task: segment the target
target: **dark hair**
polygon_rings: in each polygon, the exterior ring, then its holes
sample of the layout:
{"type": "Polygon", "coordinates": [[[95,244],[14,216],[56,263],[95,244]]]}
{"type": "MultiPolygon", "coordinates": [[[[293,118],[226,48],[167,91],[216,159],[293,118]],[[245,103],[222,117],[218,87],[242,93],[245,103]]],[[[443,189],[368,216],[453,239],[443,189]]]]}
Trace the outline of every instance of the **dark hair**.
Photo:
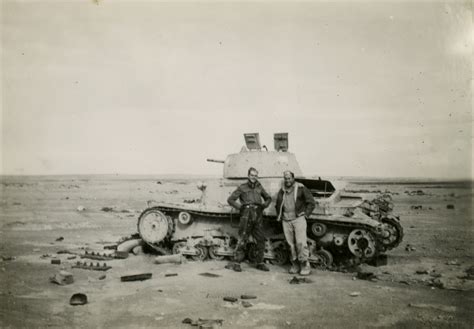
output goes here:
{"type": "Polygon", "coordinates": [[[287,173],[291,174],[292,178],[294,178],[295,177],[293,172],[289,170],[287,170],[283,172],[283,176],[287,173]]]}
{"type": "Polygon", "coordinates": [[[257,173],[258,175],[258,170],[253,167],[250,167],[248,170],[248,174],[249,176],[252,171],[253,171],[257,173]]]}

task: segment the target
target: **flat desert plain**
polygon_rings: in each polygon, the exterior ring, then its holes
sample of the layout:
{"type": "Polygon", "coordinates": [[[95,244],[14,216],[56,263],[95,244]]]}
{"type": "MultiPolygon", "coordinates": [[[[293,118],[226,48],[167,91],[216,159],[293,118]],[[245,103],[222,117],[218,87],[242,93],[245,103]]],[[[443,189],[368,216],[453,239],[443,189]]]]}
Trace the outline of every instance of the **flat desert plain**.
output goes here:
{"type": "Polygon", "coordinates": [[[66,249],[81,252],[87,250],[102,251],[104,246],[115,243],[122,237],[135,233],[138,215],[147,207],[147,200],[176,202],[200,197],[195,183],[201,178],[168,178],[136,176],[83,176],[1,177],[0,217],[0,328],[192,328],[191,324],[181,323],[186,318],[222,319],[222,328],[473,328],[473,274],[472,216],[473,192],[471,183],[362,180],[354,180],[345,187],[348,192],[359,192],[372,198],[379,191],[391,193],[395,206],[394,212],[400,216],[405,233],[404,239],[400,246],[388,252],[388,264],[380,267],[362,266],[376,275],[376,279],[371,281],[356,279],[354,273],[313,270],[309,283],[289,284],[291,277],[285,267],[270,265],[270,272],[261,272],[244,263],[241,274],[225,269],[226,261],[188,262],[184,264],[155,264],[153,255],[145,254],[107,262],[112,268],[105,272],[71,268],[77,259],[68,259],[71,255],[57,252],[66,249]],[[50,282],[49,278],[62,269],[74,274],[74,283],[62,286],[50,282]],[[152,278],[144,281],[120,282],[121,275],[152,272],[152,278]],[[222,300],[226,296],[239,297],[244,294],[256,295],[245,308],[240,301],[233,303],[222,300]],[[75,293],[85,293],[89,304],[71,307],[69,299],[75,293]],[[50,264],[53,259],[62,260],[60,265],[50,264]],[[204,276],[200,273],[214,273],[215,277],[204,276]],[[113,211],[102,211],[107,206],[113,211]],[[165,276],[174,272],[177,276],[165,276]]]}

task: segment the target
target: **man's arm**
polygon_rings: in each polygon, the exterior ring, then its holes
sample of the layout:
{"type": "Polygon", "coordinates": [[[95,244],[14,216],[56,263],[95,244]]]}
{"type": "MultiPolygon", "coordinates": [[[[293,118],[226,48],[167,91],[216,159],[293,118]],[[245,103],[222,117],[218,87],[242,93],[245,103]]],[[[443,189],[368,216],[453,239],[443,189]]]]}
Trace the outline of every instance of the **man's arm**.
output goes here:
{"type": "Polygon", "coordinates": [[[303,191],[305,202],[305,217],[309,217],[313,211],[316,205],[314,198],[309,190],[309,189],[304,186],[303,187],[303,191]]]}
{"type": "Polygon", "coordinates": [[[234,208],[238,210],[240,210],[241,206],[241,204],[236,201],[239,199],[242,192],[239,186],[229,197],[227,200],[228,204],[234,208]]]}
{"type": "Polygon", "coordinates": [[[263,208],[265,209],[266,208],[269,206],[272,200],[270,195],[269,195],[266,191],[262,186],[262,190],[261,195],[264,200],[263,208]]]}

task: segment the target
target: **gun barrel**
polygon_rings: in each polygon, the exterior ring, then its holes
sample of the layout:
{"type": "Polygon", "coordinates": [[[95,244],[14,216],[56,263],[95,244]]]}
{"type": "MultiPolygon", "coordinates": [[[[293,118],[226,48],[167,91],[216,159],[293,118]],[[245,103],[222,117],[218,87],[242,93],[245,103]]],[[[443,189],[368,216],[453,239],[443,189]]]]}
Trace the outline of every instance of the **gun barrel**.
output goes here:
{"type": "Polygon", "coordinates": [[[224,160],[211,159],[207,159],[208,162],[222,163],[226,163],[225,162],[224,160]]]}

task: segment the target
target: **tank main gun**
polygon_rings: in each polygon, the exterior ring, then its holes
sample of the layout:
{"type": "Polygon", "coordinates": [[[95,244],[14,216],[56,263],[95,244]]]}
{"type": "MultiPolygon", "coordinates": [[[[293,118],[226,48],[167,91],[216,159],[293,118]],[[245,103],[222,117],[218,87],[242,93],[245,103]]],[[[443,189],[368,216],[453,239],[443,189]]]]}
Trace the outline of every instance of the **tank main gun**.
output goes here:
{"type": "Polygon", "coordinates": [[[208,158],[207,160],[208,162],[221,163],[225,163],[225,162],[224,160],[212,159],[208,158]]]}

